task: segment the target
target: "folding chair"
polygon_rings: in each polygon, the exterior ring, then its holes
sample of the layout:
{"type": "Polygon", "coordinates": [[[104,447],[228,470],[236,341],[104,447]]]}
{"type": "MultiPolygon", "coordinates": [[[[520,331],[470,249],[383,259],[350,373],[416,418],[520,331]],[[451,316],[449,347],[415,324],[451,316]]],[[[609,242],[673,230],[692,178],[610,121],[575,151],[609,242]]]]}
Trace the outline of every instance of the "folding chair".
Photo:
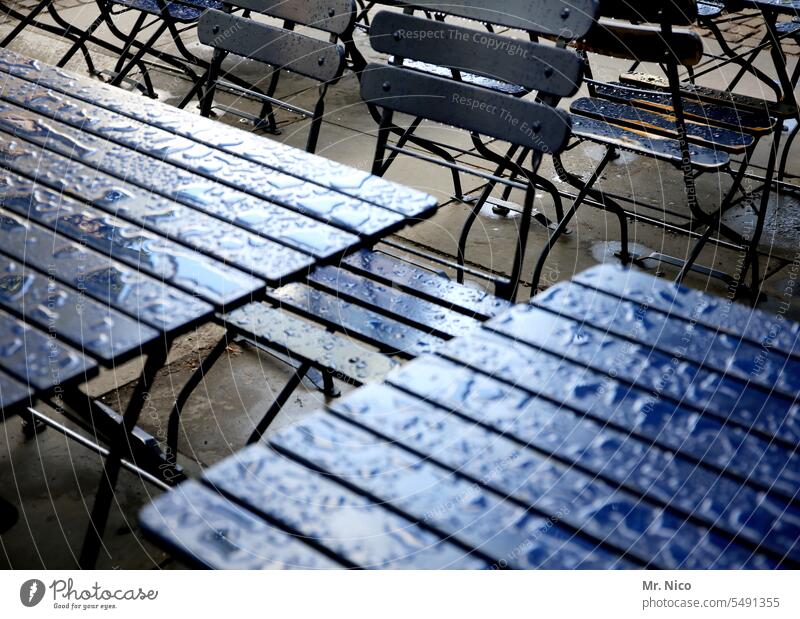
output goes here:
{"type": "Polygon", "coordinates": [[[124,82],[131,83],[152,98],[156,96],[148,70],[143,60],[146,56],[150,56],[183,73],[196,84],[200,78],[191,66],[204,68],[208,65],[189,51],[181,37],[182,33],[194,28],[201,15],[209,8],[219,8],[223,5],[216,0],[95,0],[99,14],[89,27],[76,36],[73,44],[57,63],[59,67],[65,66],[78,50],[82,50],[91,74],[107,76],[112,85],[120,85],[124,82]],[[103,24],[122,44],[118,61],[112,71],[96,71],[85,45],[88,40],[94,41],[96,32],[103,24]],[[114,17],[132,11],[139,13],[127,34],[117,24],[114,17]],[[168,33],[180,56],[159,49],[158,45],[163,35],[168,33]],[[129,78],[129,73],[138,66],[142,74],[143,84],[129,78]],[[143,41],[139,40],[145,32],[149,36],[143,41]]]}
{"type": "MultiPolygon", "coordinates": [[[[702,87],[679,82],[679,67],[692,67],[700,61],[703,51],[702,39],[695,33],[674,27],[693,23],[697,15],[694,0],[668,0],[634,8],[625,2],[603,4],[604,16],[641,22],[659,22],[658,26],[611,24],[600,24],[580,42],[581,51],[659,64],[665,69],[666,79],[643,81],[634,74],[623,75],[620,82],[604,83],[588,80],[590,96],[572,102],[573,132],[580,142],[588,141],[604,145],[606,153],[585,190],[580,193],[559,227],[566,226],[580,204],[588,197],[607,203],[614,201],[608,192],[592,187],[618,149],[629,150],[640,155],[669,163],[681,170],[691,216],[686,228],[675,226],[660,218],[645,218],[649,222],[697,236],[698,240],[685,261],[658,254],[649,257],[680,266],[679,282],[692,268],[725,278],[727,282],[739,285],[751,266],[754,289],[758,276],[757,240],[763,227],[770,182],[764,184],[754,242],[750,241],[721,221],[721,216],[733,205],[750,197],[742,188],[742,181],[759,138],[770,133],[775,135],[766,178],[772,178],[780,138],[774,118],[753,108],[739,109],[735,98],[715,96],[702,87]],[[747,251],[738,279],[693,265],[715,230],[731,240],[734,248],[747,251]],[[723,172],[732,175],[733,184],[715,211],[709,214],[699,206],[695,184],[697,177],[708,172],[723,172]],[[731,167],[731,157],[735,154],[743,157],[738,169],[731,167]],[[702,235],[695,231],[705,227],[702,235]]],[[[577,187],[581,184],[574,175],[567,173],[564,178],[577,187]]],[[[536,286],[542,271],[540,262],[533,282],[536,286]]]]}
{"type": "MultiPolygon", "coordinates": [[[[376,51],[391,54],[395,61],[388,65],[371,64],[362,76],[362,97],[369,103],[383,109],[372,173],[385,172],[386,162],[401,153],[486,179],[489,183],[473,207],[459,238],[458,265],[464,267],[466,243],[472,226],[496,183],[510,185],[526,191],[516,249],[508,280],[494,280],[497,296],[513,299],[517,292],[524,260],[529,226],[534,217],[533,204],[536,187],[543,182],[536,174],[544,154],[557,156],[566,145],[570,135],[570,118],[555,108],[560,98],[576,93],[582,78],[583,65],[578,54],[564,48],[570,40],[587,32],[594,22],[597,6],[590,1],[577,8],[574,2],[527,2],[525,6],[507,7],[503,13],[464,5],[463,12],[480,21],[494,21],[499,25],[529,30],[534,27],[542,34],[556,36],[557,46],[548,46],[407,15],[382,12],[375,16],[370,31],[371,44],[376,51]],[[445,161],[438,161],[387,141],[394,128],[394,112],[402,112],[416,119],[424,118],[469,131],[479,153],[499,166],[493,175],[445,161]],[[407,59],[520,86],[539,93],[534,102],[483,85],[479,79],[471,83],[453,77],[418,71],[402,64],[407,59]],[[487,141],[492,139],[511,145],[504,158],[488,148],[487,141]],[[500,176],[509,168],[525,180],[519,183],[500,176]],[[530,166],[524,164],[530,154],[530,166]]],[[[619,218],[623,241],[622,260],[627,261],[627,228],[621,208],[614,204],[598,206],[612,210],[619,218]]],[[[463,281],[463,271],[459,271],[459,281],[463,281]]]]}
{"type": "MultiPolygon", "coordinates": [[[[251,120],[257,128],[277,134],[278,130],[273,105],[311,119],[311,123],[306,148],[310,153],[315,151],[324,113],[325,99],[328,87],[340,79],[345,68],[345,49],[338,39],[352,32],[355,16],[354,0],[342,0],[299,2],[275,2],[271,0],[226,0],[227,9],[239,8],[284,20],[282,28],[225,12],[210,9],[200,20],[198,34],[201,42],[214,48],[211,64],[204,76],[205,90],[201,100],[201,113],[208,117],[215,108],[251,120]],[[312,112],[276,98],[275,94],[282,71],[288,71],[319,82],[318,97],[312,112]],[[266,90],[243,86],[230,80],[230,74],[222,71],[222,63],[229,54],[257,61],[271,66],[272,70],[266,90]],[[215,94],[218,88],[257,99],[263,104],[257,116],[233,107],[214,103],[215,94]],[[330,39],[324,40],[293,31],[296,26],[304,26],[328,34],[330,39]]],[[[178,106],[185,106],[202,87],[198,82],[178,106]]]]}

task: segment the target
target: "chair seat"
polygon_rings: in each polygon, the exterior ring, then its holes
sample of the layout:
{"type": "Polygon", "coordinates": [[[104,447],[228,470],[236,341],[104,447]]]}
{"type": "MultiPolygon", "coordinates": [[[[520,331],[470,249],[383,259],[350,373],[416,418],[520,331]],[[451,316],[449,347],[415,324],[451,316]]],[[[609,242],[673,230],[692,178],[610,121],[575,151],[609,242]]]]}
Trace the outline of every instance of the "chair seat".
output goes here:
{"type": "MultiPolygon", "coordinates": [[[[693,100],[683,100],[684,113],[687,119],[754,135],[762,135],[771,131],[773,123],[768,114],[744,110],[733,107],[700,102],[693,100]]],[[[591,81],[595,89],[595,97],[624,103],[661,112],[672,113],[672,100],[670,95],[661,91],[630,87],[618,82],[603,83],[591,81]]]]}
{"type": "MultiPolygon", "coordinates": [[[[180,2],[165,1],[170,16],[176,21],[186,23],[197,21],[204,12],[208,9],[216,9],[220,10],[224,7],[223,3],[216,0],[183,0],[180,2]]],[[[161,6],[158,0],[112,0],[112,3],[124,6],[150,14],[157,15],[161,15],[161,6]]]]}
{"type": "Polygon", "coordinates": [[[336,377],[356,385],[381,380],[396,366],[397,362],[383,354],[374,351],[345,336],[336,335],[319,326],[264,303],[257,302],[245,306],[225,315],[226,325],[234,331],[250,338],[254,338],[258,343],[281,352],[323,371],[330,371],[336,377]]]}
{"type": "MultiPolygon", "coordinates": [[[[586,97],[574,101],[570,108],[573,113],[605,121],[639,131],[675,139],[679,138],[675,122],[675,117],[667,113],[660,113],[602,99],[586,97]]],[[[686,127],[688,140],[693,143],[710,148],[716,148],[732,153],[741,153],[751,146],[754,140],[752,136],[731,130],[687,121],[686,127]]]]}
{"type": "Polygon", "coordinates": [[[444,343],[443,339],[424,331],[403,323],[370,308],[343,300],[339,296],[322,291],[301,283],[294,283],[282,287],[268,294],[270,299],[284,309],[288,309],[335,331],[364,340],[387,354],[410,358],[433,352],[444,343]]]}
{"type": "MultiPolygon", "coordinates": [[[[679,144],[676,140],[639,132],[608,123],[604,121],[590,118],[584,116],[572,115],[573,134],[578,138],[593,141],[676,164],[680,164],[682,156],[679,144]]],[[[690,150],[693,166],[697,168],[709,170],[718,169],[728,164],[730,156],[725,152],[695,145],[691,145],[690,150]]]]}
{"type": "MultiPolygon", "coordinates": [[[[493,91],[519,97],[526,95],[529,91],[521,86],[479,75],[463,72],[460,77],[465,83],[486,88],[493,91]]],[[[433,75],[445,77],[451,77],[452,73],[449,68],[442,66],[409,59],[404,59],[403,64],[404,67],[433,75]]],[[[394,59],[390,57],[390,63],[394,59]]]]}
{"type": "Polygon", "coordinates": [[[481,320],[492,318],[510,308],[511,303],[490,293],[451,280],[439,274],[379,251],[361,250],[344,259],[341,266],[356,273],[390,286],[481,320]]]}
{"type": "MultiPolygon", "coordinates": [[[[797,115],[797,110],[794,105],[783,101],[773,102],[763,99],[689,83],[681,83],[681,93],[683,97],[712,104],[743,109],[783,119],[791,118],[797,115]]],[[[668,85],[662,77],[639,73],[627,73],[620,76],[620,81],[625,85],[663,90],[668,90],[668,85]]]]}

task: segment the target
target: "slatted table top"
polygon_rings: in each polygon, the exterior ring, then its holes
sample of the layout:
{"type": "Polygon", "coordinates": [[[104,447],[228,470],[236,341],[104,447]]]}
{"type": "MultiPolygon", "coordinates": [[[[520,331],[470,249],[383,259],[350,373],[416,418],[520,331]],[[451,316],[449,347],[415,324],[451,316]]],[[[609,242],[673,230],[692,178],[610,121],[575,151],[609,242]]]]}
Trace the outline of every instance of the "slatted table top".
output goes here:
{"type": "Polygon", "coordinates": [[[485,323],[482,327],[391,373],[385,383],[368,385],[289,428],[209,468],[201,480],[187,482],[153,502],[140,515],[145,533],[188,559],[212,568],[326,567],[439,568],[763,568],[800,566],[800,412],[797,400],[800,393],[800,326],[779,315],[768,314],[618,267],[600,265],[485,323]]]}
{"type": "Polygon", "coordinates": [[[255,299],[266,298],[267,290],[306,276],[315,266],[335,262],[399,228],[433,214],[437,205],[431,196],[248,133],[88,79],[83,79],[5,49],[0,50],[0,335],[4,353],[0,366],[0,403],[9,408],[31,395],[68,381],[83,382],[102,366],[109,366],[146,353],[147,347],[255,299]],[[48,357],[45,345],[52,335],[56,344],[48,357]]]}

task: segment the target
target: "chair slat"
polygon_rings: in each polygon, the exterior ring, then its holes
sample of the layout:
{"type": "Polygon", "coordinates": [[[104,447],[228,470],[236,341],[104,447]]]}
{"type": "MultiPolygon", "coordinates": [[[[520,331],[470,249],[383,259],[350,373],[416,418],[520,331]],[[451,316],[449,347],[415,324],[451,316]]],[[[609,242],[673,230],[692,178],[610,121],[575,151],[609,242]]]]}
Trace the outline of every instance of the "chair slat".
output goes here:
{"type": "Polygon", "coordinates": [[[663,17],[667,17],[670,23],[674,25],[687,25],[695,22],[698,16],[698,8],[696,0],[651,0],[647,2],[624,0],[601,0],[601,16],[643,22],[660,23],[663,17]]]}
{"type": "Polygon", "coordinates": [[[394,354],[409,358],[432,352],[444,342],[440,338],[381,314],[367,307],[348,302],[335,295],[318,290],[301,283],[293,283],[267,294],[268,298],[283,308],[288,308],[297,313],[339,332],[357,337],[389,354],[394,354]]]}
{"type": "Polygon", "coordinates": [[[362,77],[361,94],[364,100],[386,108],[443,123],[546,153],[558,153],[566,147],[570,134],[571,121],[566,113],[532,101],[517,99],[478,87],[397,67],[369,64],[362,77]]]}
{"type": "Polygon", "coordinates": [[[289,21],[295,23],[340,36],[353,28],[357,14],[355,0],[223,0],[226,5],[289,21]]]}
{"type": "Polygon", "coordinates": [[[573,51],[475,30],[443,22],[383,11],[374,18],[370,31],[370,42],[376,51],[474,73],[541,92],[561,96],[570,96],[577,92],[583,73],[583,60],[573,51]],[[477,47],[482,51],[476,54],[477,47]]]}
{"type": "Polygon", "coordinates": [[[252,303],[224,316],[227,326],[248,337],[253,337],[268,346],[306,362],[318,368],[330,371],[334,376],[355,384],[361,384],[371,381],[382,380],[388,372],[396,366],[397,362],[360,344],[345,337],[332,334],[318,326],[263,303],[252,303]]]}
{"type": "Polygon", "coordinates": [[[198,35],[200,42],[233,54],[269,64],[278,69],[287,70],[323,82],[334,82],[339,78],[344,67],[345,56],[343,47],[332,43],[238,16],[209,9],[198,22],[198,35]]]}
{"type": "Polygon", "coordinates": [[[309,546],[300,539],[267,522],[198,482],[192,480],[184,483],[141,510],[139,522],[145,535],[166,545],[181,557],[193,564],[212,569],[328,569],[337,568],[342,566],[309,546]]]}
{"type": "Polygon", "coordinates": [[[699,34],[686,30],[675,30],[669,40],[665,41],[658,27],[647,26],[608,24],[598,24],[577,44],[580,49],[608,56],[645,62],[662,63],[668,54],[683,66],[694,66],[701,61],[703,54],[703,43],[699,34]]]}
{"type": "MultiPolygon", "coordinates": [[[[575,113],[602,120],[646,133],[660,135],[677,140],[679,137],[674,116],[665,111],[657,112],[595,98],[581,98],[571,103],[570,110],[575,113]]],[[[736,131],[710,126],[706,123],[686,122],[687,139],[691,142],[710,148],[717,148],[730,153],[743,153],[753,142],[753,136],[736,131]]]]}
{"type": "Polygon", "coordinates": [[[426,0],[416,0],[405,2],[399,0],[387,3],[412,8],[416,8],[442,14],[455,16],[490,24],[528,31],[544,35],[552,35],[572,40],[585,35],[599,16],[599,0],[506,0],[499,5],[485,6],[494,3],[476,2],[476,0],[450,0],[442,2],[426,0]]]}

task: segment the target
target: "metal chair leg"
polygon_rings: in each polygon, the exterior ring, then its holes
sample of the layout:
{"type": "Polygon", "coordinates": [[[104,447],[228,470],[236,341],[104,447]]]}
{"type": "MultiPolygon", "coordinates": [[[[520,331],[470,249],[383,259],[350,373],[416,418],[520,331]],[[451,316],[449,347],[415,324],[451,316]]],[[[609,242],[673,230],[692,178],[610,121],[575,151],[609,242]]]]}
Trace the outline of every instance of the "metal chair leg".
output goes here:
{"type": "Polygon", "coordinates": [[[157,346],[148,357],[124,415],[119,430],[106,459],[99,487],[96,496],[80,555],[79,564],[80,569],[90,569],[95,566],[102,544],[102,539],[107,523],[115,488],[122,465],[121,460],[130,434],[136,426],[141,412],[147,401],[148,394],[157,373],[163,366],[168,354],[168,347],[157,346]]]}
{"type": "MultiPolygon", "coordinates": [[[[531,289],[532,295],[538,291],[546,260],[558,239],[563,233],[581,205],[592,192],[592,188],[606,167],[613,157],[612,149],[606,149],[606,153],[587,182],[583,183],[575,176],[566,171],[559,157],[555,156],[554,161],[558,173],[562,180],[579,189],[578,194],[570,207],[558,223],[555,230],[549,236],[547,242],[540,253],[533,271],[531,289]]],[[[627,225],[625,221],[625,225],[621,225],[621,235],[623,247],[622,254],[627,258],[628,251],[627,244],[627,225]]],[[[603,198],[602,193],[595,190],[603,198]]]]}
{"type": "Polygon", "coordinates": [[[17,25],[0,43],[0,47],[5,48],[10,43],[27,27],[32,24],[38,15],[54,1],[52,0],[41,0],[17,25]]]}
{"type": "Polygon", "coordinates": [[[226,350],[228,345],[227,333],[217,343],[185,383],[174,403],[168,419],[167,447],[166,456],[168,462],[173,465],[177,463],[177,459],[180,424],[180,418],[182,410],[191,395],[200,383],[210,371],[213,366],[226,350]]]}
{"type": "Polygon", "coordinates": [[[310,368],[309,363],[303,363],[295,372],[276,398],[247,441],[248,445],[257,442],[262,438],[263,434],[281,410],[296,389],[300,384],[303,378],[310,368]]]}

